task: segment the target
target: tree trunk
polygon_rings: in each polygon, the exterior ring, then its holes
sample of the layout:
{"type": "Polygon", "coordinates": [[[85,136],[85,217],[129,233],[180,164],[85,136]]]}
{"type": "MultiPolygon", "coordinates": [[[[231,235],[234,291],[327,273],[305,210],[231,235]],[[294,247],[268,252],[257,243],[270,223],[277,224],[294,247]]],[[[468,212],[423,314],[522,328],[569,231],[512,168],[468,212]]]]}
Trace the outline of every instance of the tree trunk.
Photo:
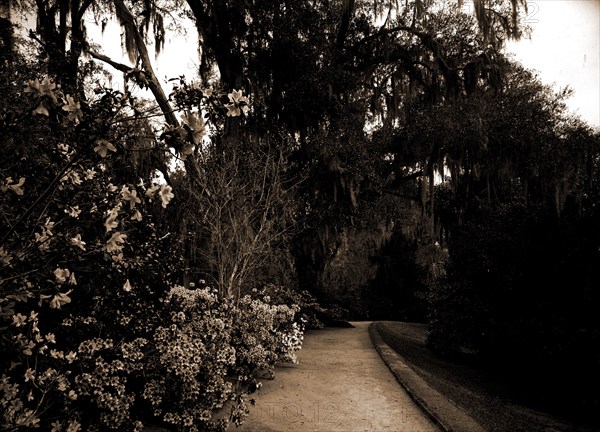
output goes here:
{"type": "Polygon", "coordinates": [[[0,0],[0,71],[9,64],[11,63],[14,56],[14,38],[13,25],[11,19],[11,12],[10,5],[8,0],[0,0]]]}

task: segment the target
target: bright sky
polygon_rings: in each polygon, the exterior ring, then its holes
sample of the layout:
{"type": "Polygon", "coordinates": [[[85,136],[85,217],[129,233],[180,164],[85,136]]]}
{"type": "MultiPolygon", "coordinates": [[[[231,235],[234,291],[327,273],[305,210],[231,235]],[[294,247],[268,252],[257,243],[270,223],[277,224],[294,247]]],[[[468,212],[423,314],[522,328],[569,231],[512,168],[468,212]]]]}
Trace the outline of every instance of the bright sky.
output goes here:
{"type": "MultiPolygon", "coordinates": [[[[199,62],[197,49],[198,45],[198,39],[196,29],[190,26],[181,33],[166,30],[165,44],[157,59],[154,55],[154,47],[150,43],[148,47],[153,65],[154,71],[168,93],[172,86],[167,80],[184,74],[189,82],[195,77],[194,73],[198,70],[199,62]]],[[[127,57],[121,50],[121,37],[122,29],[115,20],[110,20],[107,24],[105,30],[101,32],[100,27],[96,25],[92,14],[87,13],[87,32],[91,40],[100,45],[99,52],[109,56],[113,60],[127,65],[131,64],[127,57]]],[[[111,85],[119,90],[122,85],[122,77],[118,73],[116,78],[111,85]]],[[[135,89],[129,89],[134,93],[145,93],[135,89]]],[[[112,67],[105,65],[107,70],[112,71],[112,67]]],[[[152,97],[148,91],[147,96],[152,97]]]]}
{"type": "Polygon", "coordinates": [[[530,0],[527,20],[533,31],[530,40],[509,43],[507,51],[515,53],[515,58],[528,68],[537,70],[542,81],[547,84],[555,84],[557,90],[568,85],[576,92],[568,102],[568,107],[591,125],[600,127],[600,0],[530,0]]]}

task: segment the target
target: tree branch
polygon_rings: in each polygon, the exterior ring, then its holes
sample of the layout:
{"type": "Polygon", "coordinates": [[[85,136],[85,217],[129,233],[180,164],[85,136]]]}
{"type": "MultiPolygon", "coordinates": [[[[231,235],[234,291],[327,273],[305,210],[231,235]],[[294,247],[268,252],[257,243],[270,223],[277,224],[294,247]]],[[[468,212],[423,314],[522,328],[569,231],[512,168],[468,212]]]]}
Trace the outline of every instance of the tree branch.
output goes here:
{"type": "Polygon", "coordinates": [[[81,6],[77,12],[77,17],[79,22],[82,19],[84,14],[89,6],[91,5],[93,0],[84,0],[84,1],[81,6]]]}
{"type": "Polygon", "coordinates": [[[108,64],[114,68],[125,73],[128,73],[136,69],[124,64],[117,62],[102,54],[101,54],[89,49],[85,51],[90,55],[90,56],[108,64]]]}
{"type": "Polygon", "coordinates": [[[145,42],[137,27],[135,19],[133,15],[122,0],[114,0],[115,7],[119,10],[122,25],[134,36],[136,48],[141,61],[143,70],[148,75],[148,85],[164,115],[168,124],[175,127],[179,127],[180,125],[172,107],[157,78],[153,69],[145,42]]]}

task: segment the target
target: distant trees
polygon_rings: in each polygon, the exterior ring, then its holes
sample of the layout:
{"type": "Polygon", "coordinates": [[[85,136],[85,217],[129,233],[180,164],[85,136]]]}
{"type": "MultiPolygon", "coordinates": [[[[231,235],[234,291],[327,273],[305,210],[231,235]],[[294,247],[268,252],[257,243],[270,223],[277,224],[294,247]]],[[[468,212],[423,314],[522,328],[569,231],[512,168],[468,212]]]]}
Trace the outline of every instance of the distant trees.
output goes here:
{"type": "Polygon", "coordinates": [[[371,295],[363,286],[349,286],[344,274],[350,271],[347,262],[360,263],[363,275],[376,275],[377,264],[367,258],[393,237],[408,236],[408,242],[421,241],[423,245],[433,244],[445,229],[436,200],[436,179],[451,171],[462,200],[485,189],[491,198],[499,184],[493,177],[501,172],[493,166],[507,155],[491,155],[486,149],[488,136],[505,131],[493,123],[497,120],[484,117],[498,101],[506,105],[506,117],[516,101],[496,97],[505,91],[506,74],[514,73],[500,53],[504,39],[521,35],[518,20],[523,2],[475,2],[476,16],[464,13],[459,3],[341,1],[337,2],[261,2],[246,3],[189,1],[190,10],[198,31],[202,50],[200,76],[205,83],[216,78],[215,71],[225,88],[241,88],[255,103],[246,117],[226,118],[216,151],[226,154],[232,146],[257,145],[265,131],[276,130],[284,138],[280,141],[292,149],[288,160],[303,182],[296,197],[304,209],[302,227],[291,244],[300,285],[331,301],[339,301],[356,311],[371,295]],[[395,223],[395,232],[385,232],[382,239],[378,227],[395,223]]]}

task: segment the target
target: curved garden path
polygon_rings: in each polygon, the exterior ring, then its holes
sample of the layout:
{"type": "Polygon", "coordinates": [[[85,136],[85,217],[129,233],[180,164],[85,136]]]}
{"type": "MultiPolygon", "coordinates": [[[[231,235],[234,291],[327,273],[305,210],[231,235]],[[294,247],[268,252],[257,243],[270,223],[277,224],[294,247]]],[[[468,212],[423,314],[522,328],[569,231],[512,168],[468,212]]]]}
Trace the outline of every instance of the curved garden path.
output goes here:
{"type": "Polygon", "coordinates": [[[374,348],[368,333],[369,322],[354,323],[355,328],[331,328],[308,332],[305,336],[303,348],[299,353],[299,363],[276,368],[276,379],[263,381],[263,386],[255,397],[256,403],[242,427],[233,426],[228,430],[239,432],[257,431],[264,432],[336,431],[349,432],[387,431],[392,432],[426,432],[439,430],[414,403],[395,378],[374,348]]]}

